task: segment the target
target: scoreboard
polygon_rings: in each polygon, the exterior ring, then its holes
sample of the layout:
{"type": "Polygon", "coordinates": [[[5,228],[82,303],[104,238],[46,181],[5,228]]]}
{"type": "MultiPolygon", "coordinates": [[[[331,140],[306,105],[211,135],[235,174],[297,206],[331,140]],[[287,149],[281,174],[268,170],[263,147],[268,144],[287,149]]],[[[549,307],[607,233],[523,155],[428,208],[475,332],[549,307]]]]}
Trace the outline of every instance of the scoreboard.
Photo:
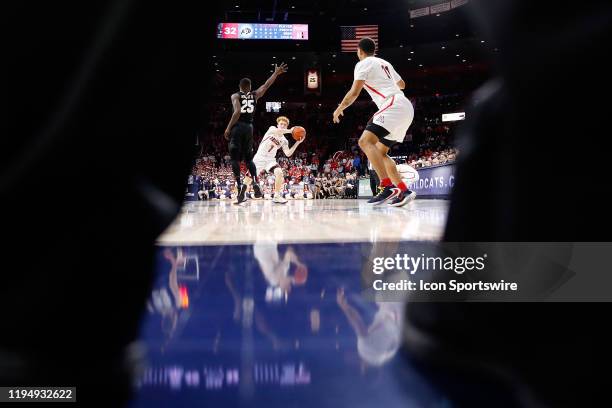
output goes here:
{"type": "Polygon", "coordinates": [[[217,39],[234,39],[257,40],[308,40],[308,24],[265,24],[243,23],[220,23],[218,26],[217,39]]]}

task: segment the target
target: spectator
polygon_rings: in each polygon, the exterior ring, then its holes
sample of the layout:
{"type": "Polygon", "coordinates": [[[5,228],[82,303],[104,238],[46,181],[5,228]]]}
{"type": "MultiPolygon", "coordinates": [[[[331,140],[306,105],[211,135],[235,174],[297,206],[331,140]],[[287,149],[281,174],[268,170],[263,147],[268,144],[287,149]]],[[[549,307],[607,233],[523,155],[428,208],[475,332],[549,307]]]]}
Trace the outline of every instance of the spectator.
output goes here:
{"type": "Polygon", "coordinates": [[[362,176],[361,162],[361,158],[358,153],[355,153],[353,160],[353,168],[357,171],[359,176],[362,176]]]}

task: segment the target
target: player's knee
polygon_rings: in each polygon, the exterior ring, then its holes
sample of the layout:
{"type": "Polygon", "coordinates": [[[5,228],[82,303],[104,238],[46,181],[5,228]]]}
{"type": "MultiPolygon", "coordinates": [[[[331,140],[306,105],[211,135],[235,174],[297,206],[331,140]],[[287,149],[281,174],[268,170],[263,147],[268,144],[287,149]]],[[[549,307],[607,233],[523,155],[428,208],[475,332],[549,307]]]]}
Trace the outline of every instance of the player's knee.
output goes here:
{"type": "Polygon", "coordinates": [[[363,136],[359,138],[358,143],[359,147],[363,149],[366,143],[364,138],[363,136]]]}
{"type": "Polygon", "coordinates": [[[373,145],[372,140],[371,142],[370,138],[365,135],[362,135],[359,140],[358,143],[358,144],[361,149],[364,149],[373,145]]]}
{"type": "Polygon", "coordinates": [[[229,153],[232,161],[239,161],[240,159],[240,153],[238,149],[231,149],[229,153]]]}
{"type": "Polygon", "coordinates": [[[283,176],[283,171],[279,168],[278,167],[274,169],[274,175],[277,177],[282,178],[283,176]]]}

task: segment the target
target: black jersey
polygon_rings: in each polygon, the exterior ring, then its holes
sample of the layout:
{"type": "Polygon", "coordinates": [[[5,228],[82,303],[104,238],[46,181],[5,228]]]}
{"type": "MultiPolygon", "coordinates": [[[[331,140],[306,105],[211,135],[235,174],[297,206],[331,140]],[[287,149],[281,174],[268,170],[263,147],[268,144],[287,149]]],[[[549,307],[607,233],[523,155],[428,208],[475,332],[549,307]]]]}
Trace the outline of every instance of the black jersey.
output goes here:
{"type": "Polygon", "coordinates": [[[241,114],[239,118],[239,122],[249,123],[253,123],[253,119],[255,110],[256,99],[254,93],[250,92],[247,93],[239,92],[241,114]]]}

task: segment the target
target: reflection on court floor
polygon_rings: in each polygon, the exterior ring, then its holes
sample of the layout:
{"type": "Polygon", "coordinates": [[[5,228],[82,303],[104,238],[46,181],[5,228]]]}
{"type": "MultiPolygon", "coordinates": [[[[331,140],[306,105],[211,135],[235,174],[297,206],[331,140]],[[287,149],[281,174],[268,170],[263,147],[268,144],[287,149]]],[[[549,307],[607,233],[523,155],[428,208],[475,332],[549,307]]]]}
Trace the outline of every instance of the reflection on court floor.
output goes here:
{"type": "Polygon", "coordinates": [[[440,238],[446,217],[447,202],[440,200],[417,200],[405,208],[373,208],[358,200],[326,200],[322,201],[293,201],[283,207],[269,202],[249,202],[241,206],[217,202],[187,203],[176,221],[160,239],[156,263],[157,280],[147,305],[148,315],[143,327],[142,338],[148,349],[149,363],[136,382],[137,396],[133,407],[202,406],[332,406],[363,407],[374,406],[445,407],[450,405],[400,354],[404,305],[401,299],[390,302],[376,300],[363,294],[373,275],[367,261],[375,256],[409,250],[412,240],[436,240],[440,238]]]}
{"type": "Polygon", "coordinates": [[[419,402],[416,406],[428,406],[442,401],[419,375],[411,372],[401,383],[394,380],[400,342],[403,305],[399,302],[372,302],[362,295],[362,278],[367,278],[361,264],[354,261],[369,257],[375,245],[368,243],[334,244],[281,244],[266,238],[249,245],[159,247],[157,259],[158,278],[148,304],[148,316],[143,328],[143,338],[148,348],[149,364],[137,381],[137,407],[187,406],[200,400],[207,401],[206,406],[234,406],[241,404],[252,406],[310,406],[321,403],[321,396],[341,406],[367,406],[384,401],[391,406],[407,406],[401,387],[410,386],[419,402]]]}

